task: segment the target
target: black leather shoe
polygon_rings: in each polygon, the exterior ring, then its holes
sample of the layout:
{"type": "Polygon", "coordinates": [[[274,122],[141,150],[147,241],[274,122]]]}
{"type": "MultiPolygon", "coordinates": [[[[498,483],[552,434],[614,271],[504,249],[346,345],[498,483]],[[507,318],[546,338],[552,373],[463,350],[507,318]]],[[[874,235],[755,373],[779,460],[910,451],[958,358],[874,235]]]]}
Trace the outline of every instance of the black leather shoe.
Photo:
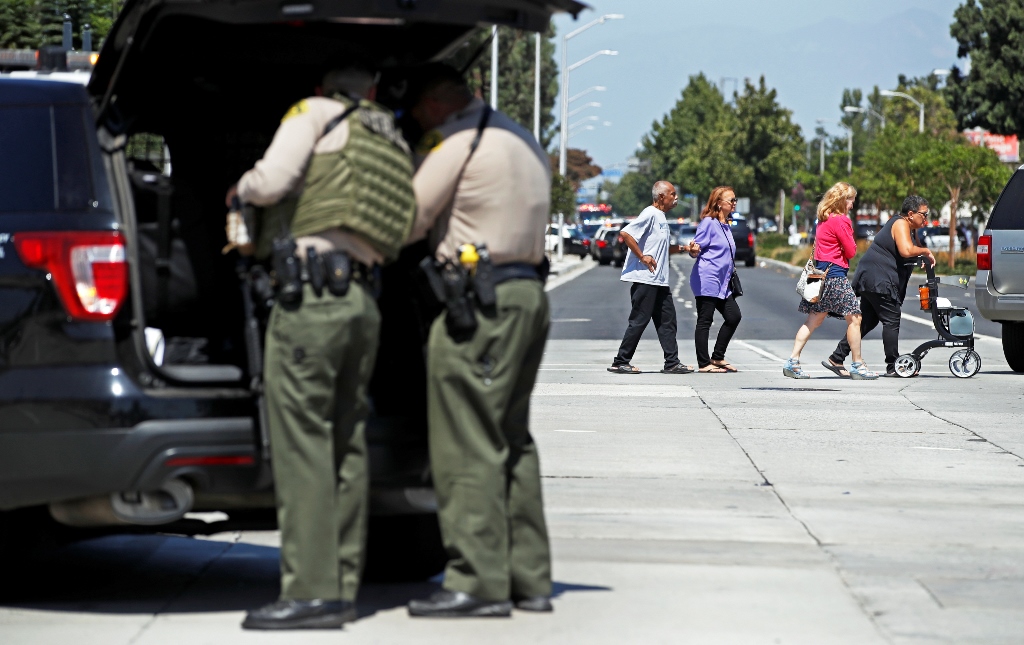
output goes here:
{"type": "Polygon", "coordinates": [[[463,592],[456,592],[442,589],[434,593],[427,600],[414,600],[409,603],[408,610],[410,616],[431,617],[510,617],[512,606],[511,601],[492,601],[480,599],[463,592]]]}
{"type": "Polygon", "coordinates": [[[354,621],[357,617],[355,605],[351,601],[301,600],[279,600],[268,605],[248,612],[241,626],[245,629],[274,630],[279,629],[315,629],[340,628],[344,623],[354,621]]]}
{"type": "Polygon", "coordinates": [[[518,610],[533,612],[553,612],[553,606],[549,597],[545,596],[536,596],[532,597],[519,599],[515,600],[515,606],[518,610]]]}

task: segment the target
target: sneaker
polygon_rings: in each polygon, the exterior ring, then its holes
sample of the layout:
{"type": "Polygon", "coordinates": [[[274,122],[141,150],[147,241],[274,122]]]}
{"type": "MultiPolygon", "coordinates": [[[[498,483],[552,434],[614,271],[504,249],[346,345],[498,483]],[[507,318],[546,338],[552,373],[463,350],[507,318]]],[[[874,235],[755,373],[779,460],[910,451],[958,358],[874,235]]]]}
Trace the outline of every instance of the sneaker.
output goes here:
{"type": "Polygon", "coordinates": [[[800,365],[800,360],[789,358],[783,366],[783,372],[784,376],[797,379],[807,379],[811,377],[803,371],[800,365]]]}

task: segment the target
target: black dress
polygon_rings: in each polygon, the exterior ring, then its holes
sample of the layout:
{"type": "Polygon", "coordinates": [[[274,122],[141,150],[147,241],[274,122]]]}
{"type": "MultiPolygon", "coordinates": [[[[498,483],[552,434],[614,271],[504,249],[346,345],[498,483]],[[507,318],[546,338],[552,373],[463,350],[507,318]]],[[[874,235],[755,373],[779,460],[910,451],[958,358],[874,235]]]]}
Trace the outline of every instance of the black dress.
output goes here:
{"type": "Polygon", "coordinates": [[[913,265],[906,265],[907,259],[900,255],[891,231],[893,225],[901,217],[891,217],[876,235],[873,242],[859,263],[851,284],[858,296],[865,292],[887,296],[901,305],[904,301],[909,280],[913,270],[913,265]]]}

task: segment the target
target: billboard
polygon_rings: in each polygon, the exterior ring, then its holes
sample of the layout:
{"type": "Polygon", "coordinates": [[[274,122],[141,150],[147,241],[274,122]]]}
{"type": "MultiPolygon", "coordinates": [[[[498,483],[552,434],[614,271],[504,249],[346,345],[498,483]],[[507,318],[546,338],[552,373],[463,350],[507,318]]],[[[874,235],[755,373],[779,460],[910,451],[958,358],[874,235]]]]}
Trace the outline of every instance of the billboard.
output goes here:
{"type": "Polygon", "coordinates": [[[981,145],[995,151],[1002,162],[1011,163],[1016,163],[1020,161],[1018,135],[1003,135],[993,134],[980,128],[966,130],[962,133],[973,145],[981,145]]]}

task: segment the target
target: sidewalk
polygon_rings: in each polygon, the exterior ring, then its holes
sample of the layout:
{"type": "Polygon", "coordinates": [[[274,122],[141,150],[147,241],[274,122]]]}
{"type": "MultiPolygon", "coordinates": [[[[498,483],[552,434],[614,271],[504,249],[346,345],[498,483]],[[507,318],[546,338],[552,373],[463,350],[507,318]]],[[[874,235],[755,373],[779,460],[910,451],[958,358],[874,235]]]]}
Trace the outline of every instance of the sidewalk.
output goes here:
{"type": "MultiPolygon", "coordinates": [[[[781,377],[781,362],[792,341],[734,341],[728,354],[738,374],[616,375],[605,371],[618,341],[549,341],[531,407],[532,429],[541,453],[546,512],[554,551],[555,614],[515,614],[512,619],[436,620],[408,618],[404,603],[427,594],[436,583],[365,586],[360,599],[361,619],[343,631],[278,634],[242,632],[242,610],[276,595],[277,532],[226,532],[209,540],[162,536],[112,540],[103,559],[93,555],[87,591],[48,590],[45,603],[0,608],[0,641],[6,645],[67,642],[109,645],[316,643],[455,645],[538,643],[556,645],[735,644],[739,645],[1020,644],[1024,630],[1024,406],[1022,377],[1009,372],[994,341],[979,342],[985,370],[967,381],[950,377],[941,350],[931,352],[918,379],[840,380],[808,360],[813,379],[797,381],[781,377]]],[[[655,341],[642,341],[633,364],[653,371],[661,366],[661,350],[655,341]]],[[[831,350],[831,341],[811,340],[805,354],[809,359],[831,350]]],[[[868,363],[881,361],[881,341],[864,342],[868,363]]]]}

